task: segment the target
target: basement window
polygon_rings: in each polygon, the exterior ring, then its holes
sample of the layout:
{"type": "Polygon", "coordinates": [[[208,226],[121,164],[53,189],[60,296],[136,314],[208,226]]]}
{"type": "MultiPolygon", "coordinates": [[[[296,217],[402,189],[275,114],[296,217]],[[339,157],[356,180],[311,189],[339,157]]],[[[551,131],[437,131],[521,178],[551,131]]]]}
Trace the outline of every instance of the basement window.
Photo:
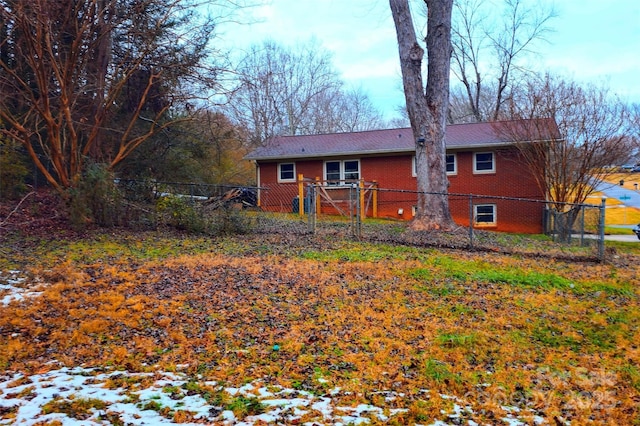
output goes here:
{"type": "Polygon", "coordinates": [[[496,204],[479,204],[474,206],[474,221],[475,225],[482,226],[494,226],[497,224],[496,213],[496,204]]]}

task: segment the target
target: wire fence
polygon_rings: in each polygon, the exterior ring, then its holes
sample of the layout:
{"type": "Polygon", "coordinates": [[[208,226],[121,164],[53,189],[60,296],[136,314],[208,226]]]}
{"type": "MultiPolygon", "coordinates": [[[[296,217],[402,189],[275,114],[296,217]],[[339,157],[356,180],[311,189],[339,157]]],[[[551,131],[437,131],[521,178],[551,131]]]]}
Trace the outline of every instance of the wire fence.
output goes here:
{"type": "Polygon", "coordinates": [[[200,210],[200,214],[209,214],[214,207],[225,206],[256,212],[256,232],[273,233],[283,232],[300,234],[317,233],[332,233],[367,240],[380,240],[407,244],[479,249],[492,247],[501,234],[544,234],[564,246],[591,247],[600,260],[604,260],[604,228],[605,210],[604,205],[553,203],[544,200],[473,194],[427,193],[409,190],[378,187],[375,183],[361,181],[343,182],[333,185],[318,181],[301,182],[258,187],[122,180],[117,182],[128,199],[147,200],[170,196],[182,198],[195,205],[209,206],[200,210]],[[451,214],[457,228],[449,233],[427,233],[405,232],[417,212],[418,199],[422,196],[445,197],[451,214]],[[287,220],[286,226],[280,220],[287,220]]]}

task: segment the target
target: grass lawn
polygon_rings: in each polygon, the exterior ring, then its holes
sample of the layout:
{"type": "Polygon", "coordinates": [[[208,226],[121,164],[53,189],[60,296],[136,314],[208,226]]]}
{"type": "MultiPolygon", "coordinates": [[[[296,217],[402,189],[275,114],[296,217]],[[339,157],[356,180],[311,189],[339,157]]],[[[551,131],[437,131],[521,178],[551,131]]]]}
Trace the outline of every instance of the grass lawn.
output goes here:
{"type": "Polygon", "coordinates": [[[171,423],[191,422],[261,424],[323,424],[368,422],[372,424],[461,424],[471,420],[480,424],[532,424],[640,424],[640,358],[639,253],[635,245],[616,245],[614,261],[606,264],[486,252],[474,252],[361,242],[329,236],[263,234],[221,238],[205,238],[155,233],[134,234],[99,232],[77,239],[60,235],[3,237],[0,264],[0,378],[0,425],[23,419],[28,405],[32,421],[90,420],[110,424],[141,421],[149,413],[171,423]],[[42,383],[54,383],[49,373],[68,385],[45,398],[42,383]],[[196,397],[208,408],[198,411],[190,405],[196,397]],[[81,392],[88,387],[101,391],[89,395],[81,392]],[[120,399],[116,401],[107,391],[116,389],[120,399]],[[155,386],[151,396],[144,390],[155,386]]]}

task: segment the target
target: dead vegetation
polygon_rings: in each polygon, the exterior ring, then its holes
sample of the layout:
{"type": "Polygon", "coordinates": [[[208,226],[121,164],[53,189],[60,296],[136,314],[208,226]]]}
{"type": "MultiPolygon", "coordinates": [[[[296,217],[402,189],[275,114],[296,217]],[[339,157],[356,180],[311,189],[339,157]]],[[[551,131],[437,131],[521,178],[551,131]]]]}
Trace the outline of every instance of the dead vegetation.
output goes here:
{"type": "MultiPolygon", "coordinates": [[[[16,284],[38,294],[0,306],[0,369],[4,372],[34,373],[49,370],[54,359],[66,366],[110,367],[130,372],[184,370],[191,378],[238,385],[253,381],[324,395],[340,387],[339,405],[373,404],[386,410],[407,409],[392,417],[394,424],[429,423],[441,418],[453,403],[440,395],[450,395],[462,399],[472,407],[462,418],[492,425],[515,407],[529,417],[540,416],[550,423],[632,424],[640,420],[640,375],[639,364],[640,320],[637,255],[616,252],[618,262],[603,263],[502,253],[500,235],[490,241],[495,250],[467,251],[447,248],[451,234],[428,246],[398,244],[394,232],[378,233],[378,242],[357,242],[329,229],[317,235],[290,232],[253,234],[235,237],[209,238],[154,232],[139,233],[92,231],[84,234],[54,233],[29,235],[16,229],[3,235],[1,271],[18,270],[26,280],[16,284]]],[[[520,237],[532,254],[543,249],[545,243],[520,237]]]]}

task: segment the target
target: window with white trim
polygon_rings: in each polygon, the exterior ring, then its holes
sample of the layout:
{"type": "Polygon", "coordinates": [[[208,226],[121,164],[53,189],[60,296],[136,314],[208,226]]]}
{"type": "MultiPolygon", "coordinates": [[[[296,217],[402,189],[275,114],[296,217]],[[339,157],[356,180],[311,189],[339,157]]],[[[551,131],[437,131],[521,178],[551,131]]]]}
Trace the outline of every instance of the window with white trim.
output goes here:
{"type": "Polygon", "coordinates": [[[296,176],[295,163],[278,163],[278,182],[296,182],[296,176]]]}
{"type": "Polygon", "coordinates": [[[474,206],[474,224],[482,226],[489,226],[497,224],[496,213],[496,204],[479,204],[474,206]]]}
{"type": "MultiPolygon", "coordinates": [[[[457,158],[456,154],[446,154],[446,173],[449,175],[453,175],[457,174],[457,158]]],[[[417,177],[417,163],[416,156],[412,156],[412,177],[417,177]]]]}
{"type": "Polygon", "coordinates": [[[326,161],[324,167],[324,178],[328,185],[341,185],[347,183],[344,181],[352,181],[360,179],[360,164],[359,160],[338,160],[334,161],[326,161]]]}
{"type": "Polygon", "coordinates": [[[474,154],[474,161],[473,172],[477,174],[486,173],[495,173],[495,157],[493,152],[478,152],[474,154]]]}
{"type": "Polygon", "coordinates": [[[446,154],[446,173],[449,175],[453,175],[457,174],[457,158],[456,154],[446,154]]]}

